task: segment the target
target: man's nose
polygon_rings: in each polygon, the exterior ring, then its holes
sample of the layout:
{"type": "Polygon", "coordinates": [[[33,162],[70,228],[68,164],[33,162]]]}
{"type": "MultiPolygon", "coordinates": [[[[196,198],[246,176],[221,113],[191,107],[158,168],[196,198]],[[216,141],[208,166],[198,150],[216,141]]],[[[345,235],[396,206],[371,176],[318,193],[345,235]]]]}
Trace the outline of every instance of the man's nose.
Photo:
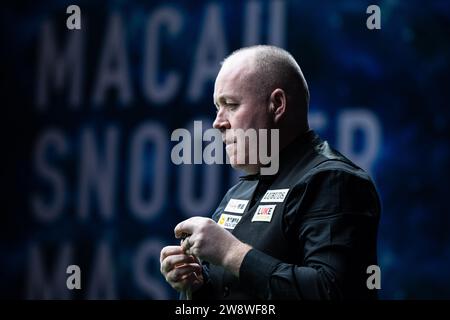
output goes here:
{"type": "Polygon", "coordinates": [[[230,124],[226,116],[225,111],[223,108],[219,108],[219,110],[213,123],[213,128],[218,129],[222,131],[223,130],[230,129],[230,124]]]}

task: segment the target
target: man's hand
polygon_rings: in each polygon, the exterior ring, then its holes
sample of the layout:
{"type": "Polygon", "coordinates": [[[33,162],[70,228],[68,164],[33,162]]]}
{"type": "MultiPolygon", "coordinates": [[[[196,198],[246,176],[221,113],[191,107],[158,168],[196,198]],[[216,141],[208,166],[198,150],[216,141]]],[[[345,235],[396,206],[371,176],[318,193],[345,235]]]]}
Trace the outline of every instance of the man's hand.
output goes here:
{"type": "Polygon", "coordinates": [[[204,280],[202,273],[202,268],[197,258],[186,254],[181,246],[166,246],[161,251],[160,258],[161,272],[164,276],[167,282],[176,290],[180,292],[185,291],[190,288],[191,292],[194,292],[203,285],[204,280]]]}
{"type": "Polygon", "coordinates": [[[230,233],[217,224],[212,219],[201,217],[193,217],[182,222],[177,225],[174,230],[176,238],[182,238],[187,234],[189,235],[183,242],[181,246],[185,253],[193,255],[202,260],[205,260],[213,264],[222,266],[227,269],[236,276],[239,276],[239,270],[245,255],[251,248],[250,246],[241,242],[230,233]]]}

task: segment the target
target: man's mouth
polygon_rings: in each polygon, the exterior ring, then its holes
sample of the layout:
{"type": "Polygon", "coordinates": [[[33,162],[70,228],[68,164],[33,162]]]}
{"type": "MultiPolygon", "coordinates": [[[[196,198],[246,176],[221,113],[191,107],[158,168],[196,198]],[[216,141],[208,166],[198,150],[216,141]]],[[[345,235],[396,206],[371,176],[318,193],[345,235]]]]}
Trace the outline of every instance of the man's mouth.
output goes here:
{"type": "Polygon", "coordinates": [[[237,138],[235,137],[231,138],[223,138],[223,143],[226,145],[232,144],[237,142],[237,138]]]}

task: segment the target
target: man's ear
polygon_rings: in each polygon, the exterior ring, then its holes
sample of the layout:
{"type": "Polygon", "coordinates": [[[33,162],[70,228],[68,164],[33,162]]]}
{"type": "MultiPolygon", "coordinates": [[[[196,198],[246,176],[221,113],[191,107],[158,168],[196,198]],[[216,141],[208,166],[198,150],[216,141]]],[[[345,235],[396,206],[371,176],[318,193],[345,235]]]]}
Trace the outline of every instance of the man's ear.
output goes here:
{"type": "Polygon", "coordinates": [[[273,117],[274,123],[279,123],[281,119],[285,116],[286,108],[286,103],[287,101],[285,91],[279,88],[276,88],[272,93],[270,97],[270,107],[273,114],[273,117]]]}

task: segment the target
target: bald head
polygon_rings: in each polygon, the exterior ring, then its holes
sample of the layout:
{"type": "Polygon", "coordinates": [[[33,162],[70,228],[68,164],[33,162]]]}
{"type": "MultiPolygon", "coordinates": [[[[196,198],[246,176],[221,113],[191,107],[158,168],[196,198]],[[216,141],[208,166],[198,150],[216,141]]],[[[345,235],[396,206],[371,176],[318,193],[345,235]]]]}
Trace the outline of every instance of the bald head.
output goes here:
{"type": "Polygon", "coordinates": [[[241,76],[246,78],[246,83],[249,87],[248,90],[251,90],[263,98],[267,98],[275,89],[280,88],[286,93],[288,108],[288,113],[296,117],[298,122],[305,118],[307,122],[307,116],[309,100],[309,92],[307,84],[302,72],[298,64],[290,53],[280,48],[266,45],[260,45],[243,48],[235,51],[231,54],[223,61],[221,70],[233,70],[241,76]]]}

